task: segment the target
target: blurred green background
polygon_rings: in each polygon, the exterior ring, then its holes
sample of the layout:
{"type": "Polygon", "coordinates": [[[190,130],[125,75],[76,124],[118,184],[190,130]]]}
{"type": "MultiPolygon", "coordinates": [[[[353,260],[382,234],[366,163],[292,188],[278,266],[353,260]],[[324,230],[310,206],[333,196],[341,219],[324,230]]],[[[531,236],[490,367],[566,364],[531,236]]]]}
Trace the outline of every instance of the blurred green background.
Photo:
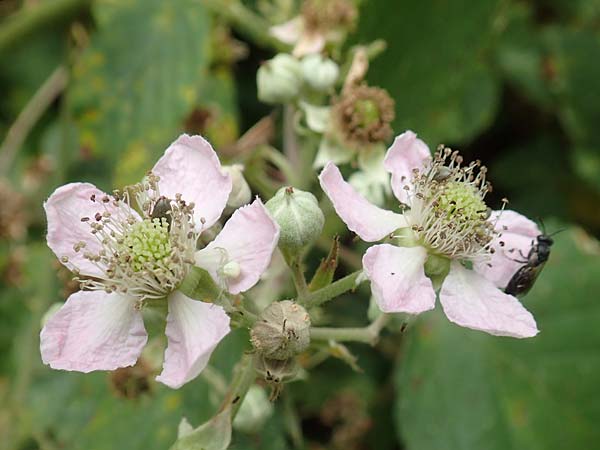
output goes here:
{"type": "MultiPolygon", "coordinates": [[[[395,132],[412,129],[434,148],[439,142],[460,149],[467,160],[480,158],[488,165],[494,190],[489,203],[497,207],[502,197],[510,198],[509,207],[545,223],[547,230],[568,229],[557,237],[550,260],[524,305],[534,313],[541,331],[539,337],[523,341],[492,337],[450,325],[439,311],[423,314],[404,334],[386,333],[375,349],[361,344],[350,345],[362,373],[333,358],[312,369],[305,380],[288,386],[268,422],[251,433],[235,432],[233,449],[435,450],[590,449],[600,446],[600,246],[595,238],[600,236],[600,0],[362,0],[353,44],[385,39],[389,48],[371,64],[369,83],[387,88],[396,101],[395,132]]],[[[206,135],[225,161],[240,161],[255,168],[255,154],[235,150],[238,137],[272,109],[257,102],[254,76],[259,63],[274,54],[268,43],[256,44],[248,27],[240,26],[234,1],[169,0],[0,0],[0,392],[0,449],[165,449],[173,443],[180,418],[185,415],[195,426],[212,415],[220,398],[204,377],[175,392],[155,383],[142,364],[130,372],[81,374],[52,371],[40,363],[38,335],[42,316],[52,303],[63,300],[74,287],[44,243],[45,221],[41,204],[54,188],[67,181],[86,180],[106,189],[137,181],[182,130],[206,135]]],[[[330,303],[323,311],[324,322],[335,318],[335,324],[365,324],[368,288],[330,303]]],[[[250,344],[242,331],[230,335],[211,360],[216,370],[228,378],[232,365],[250,344]]],[[[256,12],[280,3],[279,13],[294,2],[258,0],[244,4],[256,12]]],[[[357,254],[348,253],[337,274],[352,270],[357,254]]],[[[255,191],[264,195],[271,188],[255,180],[248,178],[255,191]]],[[[315,249],[308,264],[315,265],[323,254],[315,249]]]]}

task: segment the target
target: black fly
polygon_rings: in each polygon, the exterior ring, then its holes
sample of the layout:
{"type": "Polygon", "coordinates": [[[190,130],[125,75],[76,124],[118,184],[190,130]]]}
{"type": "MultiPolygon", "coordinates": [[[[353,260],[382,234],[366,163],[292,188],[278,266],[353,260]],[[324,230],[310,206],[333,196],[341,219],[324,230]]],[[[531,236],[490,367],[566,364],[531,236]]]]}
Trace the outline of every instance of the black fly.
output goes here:
{"type": "Polygon", "coordinates": [[[157,218],[160,219],[165,218],[170,228],[172,217],[171,218],[172,213],[171,200],[164,196],[161,196],[154,204],[150,217],[153,219],[157,218]]]}
{"type": "Polygon", "coordinates": [[[550,235],[540,234],[533,245],[528,254],[525,261],[516,261],[525,264],[517,270],[508,283],[504,293],[515,296],[524,295],[531,289],[542,270],[550,255],[550,249],[554,242],[550,235]]]}

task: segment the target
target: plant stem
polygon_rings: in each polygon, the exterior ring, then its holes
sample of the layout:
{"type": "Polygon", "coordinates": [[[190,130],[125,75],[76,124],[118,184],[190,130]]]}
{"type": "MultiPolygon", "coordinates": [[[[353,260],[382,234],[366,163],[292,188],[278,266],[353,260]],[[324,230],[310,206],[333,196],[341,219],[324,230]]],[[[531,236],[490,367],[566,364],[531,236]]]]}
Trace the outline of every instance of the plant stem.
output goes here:
{"type": "Polygon", "coordinates": [[[219,409],[220,413],[230,406],[231,406],[231,420],[233,421],[249,389],[256,379],[256,375],[252,359],[252,355],[244,354],[234,370],[234,375],[227,393],[219,409]]]}
{"type": "Polygon", "coordinates": [[[246,7],[239,1],[236,0],[224,2],[223,0],[202,0],[202,3],[215,14],[220,17],[242,34],[249,38],[255,43],[259,45],[283,52],[289,51],[290,47],[277,39],[269,33],[270,24],[261,17],[246,7]]]}
{"type": "Polygon", "coordinates": [[[299,300],[304,306],[308,308],[320,305],[342,294],[355,288],[357,279],[362,272],[362,270],[358,270],[340,279],[325,287],[311,293],[300,299],[299,300]]]}
{"type": "Polygon", "coordinates": [[[340,342],[349,341],[366,343],[373,346],[377,343],[381,331],[388,319],[388,315],[382,314],[373,322],[368,327],[350,328],[338,328],[316,327],[311,328],[311,339],[318,340],[332,340],[340,342]]]}
{"type": "Polygon", "coordinates": [[[43,114],[62,91],[66,87],[68,79],[68,74],[65,67],[60,66],[55,69],[25,106],[9,129],[3,142],[0,147],[0,173],[4,174],[8,172],[14,158],[31,130],[35,125],[43,114]]]}
{"type": "Polygon", "coordinates": [[[2,57],[7,49],[41,27],[49,25],[54,22],[66,19],[78,13],[90,4],[92,0],[56,0],[40,2],[36,7],[26,7],[8,18],[4,21],[0,30],[0,54],[2,57]]]}
{"type": "Polygon", "coordinates": [[[309,296],[309,291],[302,267],[301,261],[299,256],[294,256],[288,264],[290,268],[292,273],[292,277],[297,293],[297,299],[299,303],[304,303],[305,299],[309,296]]]}

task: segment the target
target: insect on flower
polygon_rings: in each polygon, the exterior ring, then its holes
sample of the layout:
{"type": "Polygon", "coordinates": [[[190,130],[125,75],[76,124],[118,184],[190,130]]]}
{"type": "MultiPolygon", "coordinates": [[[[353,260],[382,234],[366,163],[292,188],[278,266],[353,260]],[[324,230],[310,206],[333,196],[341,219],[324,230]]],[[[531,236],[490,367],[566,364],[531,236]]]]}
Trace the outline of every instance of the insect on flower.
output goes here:
{"type": "Polygon", "coordinates": [[[554,242],[552,236],[563,230],[560,230],[550,235],[542,234],[538,235],[529,252],[524,261],[516,261],[525,264],[517,270],[508,283],[504,293],[515,296],[527,294],[534,284],[541,272],[550,255],[550,249],[554,242]]]}

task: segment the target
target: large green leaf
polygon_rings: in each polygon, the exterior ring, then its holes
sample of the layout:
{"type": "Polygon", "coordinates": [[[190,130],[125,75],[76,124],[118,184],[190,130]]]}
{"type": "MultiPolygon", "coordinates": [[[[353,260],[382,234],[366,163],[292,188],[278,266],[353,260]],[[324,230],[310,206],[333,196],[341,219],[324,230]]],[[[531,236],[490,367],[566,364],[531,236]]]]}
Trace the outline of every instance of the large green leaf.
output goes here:
{"type": "Polygon", "coordinates": [[[369,75],[370,82],[386,88],[395,99],[397,116],[394,126],[398,132],[408,128],[413,129],[433,145],[440,142],[463,142],[472,138],[490,123],[495,113],[498,97],[498,84],[486,62],[486,55],[494,29],[494,21],[497,16],[498,0],[471,1],[467,0],[452,1],[418,0],[374,0],[363,3],[358,40],[385,39],[389,46],[385,53],[373,62],[369,75]]]}
{"type": "Polygon", "coordinates": [[[597,293],[600,289],[600,270],[598,244],[575,229],[557,236],[551,257],[533,290],[523,301],[536,317],[541,333],[533,339],[519,340],[489,336],[479,332],[463,329],[447,321],[440,311],[424,315],[411,338],[397,375],[397,422],[408,449],[431,450],[505,450],[516,449],[541,450],[590,448],[600,440],[600,430],[597,425],[600,417],[598,376],[600,372],[600,327],[600,304],[597,300],[597,293]]]}
{"type": "Polygon", "coordinates": [[[182,126],[183,120],[194,104],[199,85],[202,81],[208,62],[208,44],[209,22],[201,2],[190,0],[132,0],[124,1],[102,0],[95,4],[99,30],[92,37],[92,44],[74,66],[74,80],[69,93],[70,104],[81,131],[81,147],[94,158],[108,157],[110,167],[119,164],[119,184],[137,181],[161,154],[167,144],[175,138],[182,126]]]}

